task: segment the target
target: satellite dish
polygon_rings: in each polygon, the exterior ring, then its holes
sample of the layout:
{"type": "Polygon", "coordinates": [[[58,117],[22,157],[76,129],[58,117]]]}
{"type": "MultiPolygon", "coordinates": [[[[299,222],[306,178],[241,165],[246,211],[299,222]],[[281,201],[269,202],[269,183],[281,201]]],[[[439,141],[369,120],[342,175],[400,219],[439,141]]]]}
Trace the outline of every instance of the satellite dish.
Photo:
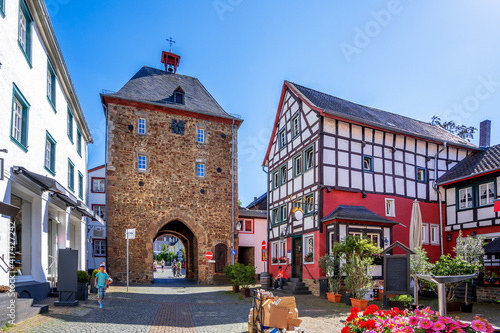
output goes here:
{"type": "Polygon", "coordinates": [[[302,220],[303,216],[303,211],[299,209],[298,209],[294,212],[294,216],[295,220],[302,220]]]}

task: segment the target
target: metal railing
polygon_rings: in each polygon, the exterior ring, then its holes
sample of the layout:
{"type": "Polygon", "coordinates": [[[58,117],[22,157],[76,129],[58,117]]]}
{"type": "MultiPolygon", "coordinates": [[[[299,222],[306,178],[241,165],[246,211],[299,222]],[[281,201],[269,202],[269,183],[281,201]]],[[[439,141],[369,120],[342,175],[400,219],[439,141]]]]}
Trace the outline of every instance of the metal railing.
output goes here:
{"type": "Polygon", "coordinates": [[[303,263],[302,262],[302,266],[306,268],[306,270],[312,279],[313,279],[314,283],[316,283],[316,279],[313,277],[308,269],[308,267],[303,263]]]}

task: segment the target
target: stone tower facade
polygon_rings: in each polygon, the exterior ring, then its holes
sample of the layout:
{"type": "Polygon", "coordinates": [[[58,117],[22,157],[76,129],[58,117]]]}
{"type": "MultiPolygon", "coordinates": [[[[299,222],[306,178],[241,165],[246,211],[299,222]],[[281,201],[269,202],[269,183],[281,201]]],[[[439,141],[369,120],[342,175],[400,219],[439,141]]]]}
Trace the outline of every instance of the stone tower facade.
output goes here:
{"type": "Polygon", "coordinates": [[[186,277],[203,282],[207,279],[208,264],[204,254],[208,251],[214,252],[216,264],[211,264],[210,272],[219,271],[230,261],[234,230],[238,212],[237,197],[237,132],[242,120],[225,112],[196,78],[180,75],[168,70],[164,71],[144,66],[119,92],[101,95],[107,119],[107,207],[108,237],[108,271],[118,281],[126,281],[126,248],[125,229],[136,228],[136,238],[130,241],[129,259],[130,282],[152,282],[153,242],[156,237],[169,234],[179,238],[184,244],[186,251],[186,277]]]}

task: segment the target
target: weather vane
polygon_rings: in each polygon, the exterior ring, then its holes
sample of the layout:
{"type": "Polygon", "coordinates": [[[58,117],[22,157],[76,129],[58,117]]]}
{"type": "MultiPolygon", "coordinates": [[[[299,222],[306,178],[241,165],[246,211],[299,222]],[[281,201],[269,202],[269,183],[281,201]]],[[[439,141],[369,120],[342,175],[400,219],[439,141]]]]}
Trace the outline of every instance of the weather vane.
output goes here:
{"type": "Polygon", "coordinates": [[[173,37],[168,37],[170,38],[166,39],[167,43],[168,41],[170,45],[170,51],[168,52],[172,52],[172,44],[175,43],[177,43],[171,38],[173,37]]]}

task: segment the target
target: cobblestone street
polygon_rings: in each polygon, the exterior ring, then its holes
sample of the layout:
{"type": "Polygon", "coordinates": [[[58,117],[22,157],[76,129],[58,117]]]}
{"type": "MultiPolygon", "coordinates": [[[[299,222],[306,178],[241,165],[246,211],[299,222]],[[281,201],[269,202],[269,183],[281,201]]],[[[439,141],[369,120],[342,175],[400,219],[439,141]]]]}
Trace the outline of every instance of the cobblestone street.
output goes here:
{"type": "MultiPolygon", "coordinates": [[[[251,306],[251,300],[242,298],[239,294],[233,294],[228,287],[198,285],[182,278],[171,278],[170,270],[166,268],[165,273],[156,273],[155,285],[130,286],[128,294],[124,286],[111,286],[104,302],[104,308],[100,309],[95,294],[90,294],[89,300],[82,302],[75,308],[64,308],[52,306],[55,298],[48,299],[45,303],[50,303],[49,312],[35,316],[6,330],[8,332],[147,332],[155,333],[178,332],[184,333],[205,332],[226,332],[230,333],[247,332],[248,311],[251,306]]],[[[296,296],[296,301],[299,312],[299,318],[303,320],[302,327],[307,333],[340,332],[343,326],[342,322],[348,315],[350,307],[343,304],[333,304],[311,295],[296,296]]],[[[474,314],[481,314],[497,327],[500,325],[500,304],[474,304],[474,314]]],[[[471,321],[472,314],[460,314],[461,319],[471,321]]]]}

